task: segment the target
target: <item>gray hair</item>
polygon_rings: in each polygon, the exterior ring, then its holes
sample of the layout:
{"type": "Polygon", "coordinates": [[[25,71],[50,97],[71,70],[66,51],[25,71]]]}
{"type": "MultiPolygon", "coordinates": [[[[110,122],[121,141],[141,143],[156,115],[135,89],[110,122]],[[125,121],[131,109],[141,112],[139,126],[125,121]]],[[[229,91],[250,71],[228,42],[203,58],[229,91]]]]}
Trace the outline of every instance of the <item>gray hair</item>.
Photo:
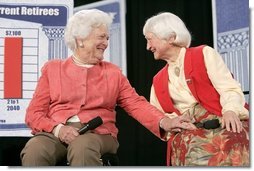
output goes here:
{"type": "Polygon", "coordinates": [[[76,38],[86,38],[94,28],[104,25],[108,27],[108,30],[112,22],[112,17],[108,14],[104,12],[97,9],[91,9],[87,10],[83,10],[79,11],[69,18],[67,25],[66,24],[65,34],[64,36],[66,45],[73,51],[75,50],[76,46],[76,38]]]}
{"type": "Polygon", "coordinates": [[[189,48],[191,41],[191,35],[184,23],[179,17],[169,12],[165,12],[163,13],[159,13],[159,14],[152,17],[147,20],[143,28],[143,34],[145,35],[149,32],[153,33],[154,34],[161,39],[165,39],[167,40],[173,37],[175,38],[173,44],[177,45],[177,46],[189,48]]]}

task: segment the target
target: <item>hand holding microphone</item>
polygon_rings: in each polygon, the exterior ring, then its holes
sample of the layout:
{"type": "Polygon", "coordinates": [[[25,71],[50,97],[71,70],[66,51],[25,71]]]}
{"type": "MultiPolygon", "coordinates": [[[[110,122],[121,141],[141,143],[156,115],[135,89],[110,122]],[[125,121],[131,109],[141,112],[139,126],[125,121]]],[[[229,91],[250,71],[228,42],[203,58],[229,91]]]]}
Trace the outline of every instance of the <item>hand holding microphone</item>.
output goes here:
{"type": "Polygon", "coordinates": [[[101,125],[102,125],[103,122],[100,116],[97,116],[97,117],[87,122],[89,123],[85,124],[80,130],[79,128],[78,132],[80,135],[83,134],[89,130],[92,130],[96,128],[101,125]]]}
{"type": "Polygon", "coordinates": [[[59,132],[59,139],[63,142],[67,144],[69,144],[79,135],[83,134],[89,130],[92,130],[96,128],[102,124],[103,122],[101,118],[102,117],[97,116],[97,117],[91,120],[80,129],[78,130],[75,128],[71,126],[64,126],[60,129],[65,129],[59,132]]]}

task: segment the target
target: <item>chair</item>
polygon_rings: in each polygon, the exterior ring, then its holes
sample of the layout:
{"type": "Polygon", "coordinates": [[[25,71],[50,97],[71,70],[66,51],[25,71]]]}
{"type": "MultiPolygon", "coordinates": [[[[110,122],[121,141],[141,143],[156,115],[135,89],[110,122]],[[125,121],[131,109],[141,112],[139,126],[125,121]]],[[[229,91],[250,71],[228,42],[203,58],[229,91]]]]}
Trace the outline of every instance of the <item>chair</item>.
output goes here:
{"type": "Polygon", "coordinates": [[[104,153],[106,154],[102,155],[101,159],[103,163],[103,166],[118,166],[119,164],[119,159],[117,155],[118,154],[108,153],[104,153]]]}

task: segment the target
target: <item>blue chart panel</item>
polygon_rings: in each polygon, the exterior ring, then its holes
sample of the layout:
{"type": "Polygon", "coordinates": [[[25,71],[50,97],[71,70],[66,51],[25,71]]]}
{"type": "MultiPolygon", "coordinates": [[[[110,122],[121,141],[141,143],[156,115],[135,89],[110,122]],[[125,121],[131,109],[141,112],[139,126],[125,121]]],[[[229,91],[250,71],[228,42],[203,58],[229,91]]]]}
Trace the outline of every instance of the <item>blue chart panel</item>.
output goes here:
{"type": "MultiPolygon", "coordinates": [[[[214,37],[214,42],[215,46],[223,58],[230,70],[233,74],[235,79],[241,84],[242,88],[245,92],[249,92],[249,53],[250,55],[249,46],[249,21],[250,17],[249,10],[249,0],[213,0],[213,10],[214,32],[215,30],[214,37]]],[[[248,102],[249,100],[249,96],[248,93],[245,97],[248,102]]]]}
{"type": "Polygon", "coordinates": [[[35,4],[33,0],[20,0],[18,1],[12,0],[0,2],[1,16],[0,19],[0,112],[0,136],[26,136],[30,135],[31,130],[27,128],[24,122],[26,109],[33,95],[40,73],[40,69],[47,60],[58,58],[66,58],[68,55],[68,51],[64,44],[64,29],[68,19],[73,13],[73,1],[67,0],[44,1],[37,4],[35,4]],[[17,97],[15,93],[6,93],[8,90],[18,88],[19,84],[21,85],[21,93],[17,97]],[[20,57],[14,53],[11,52],[17,49],[21,52],[20,61],[17,60],[13,61],[13,58],[20,57]],[[18,70],[9,63],[15,62],[15,66],[21,65],[21,70],[18,70]],[[17,40],[21,40],[18,47],[15,42],[17,40]],[[18,78],[22,78],[19,80],[14,80],[18,78]]]}

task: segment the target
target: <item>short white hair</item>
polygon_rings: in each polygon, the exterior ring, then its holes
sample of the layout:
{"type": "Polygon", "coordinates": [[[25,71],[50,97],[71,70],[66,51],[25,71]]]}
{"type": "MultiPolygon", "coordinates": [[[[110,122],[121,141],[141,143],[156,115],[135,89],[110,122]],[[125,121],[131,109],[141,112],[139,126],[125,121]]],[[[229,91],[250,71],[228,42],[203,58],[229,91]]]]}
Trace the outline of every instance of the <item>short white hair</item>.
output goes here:
{"type": "Polygon", "coordinates": [[[91,9],[87,10],[83,10],[79,11],[69,18],[68,23],[67,23],[64,36],[66,45],[73,51],[75,50],[76,46],[76,38],[86,38],[94,28],[96,28],[102,25],[104,25],[109,29],[113,19],[110,15],[104,12],[97,9],[91,9]]]}
{"type": "Polygon", "coordinates": [[[179,17],[169,12],[163,12],[149,18],[146,22],[143,28],[143,34],[145,35],[149,32],[153,33],[154,34],[161,39],[165,39],[167,40],[173,37],[176,39],[173,43],[174,44],[181,47],[186,47],[187,49],[190,45],[191,41],[191,35],[184,23],[179,17]]]}

